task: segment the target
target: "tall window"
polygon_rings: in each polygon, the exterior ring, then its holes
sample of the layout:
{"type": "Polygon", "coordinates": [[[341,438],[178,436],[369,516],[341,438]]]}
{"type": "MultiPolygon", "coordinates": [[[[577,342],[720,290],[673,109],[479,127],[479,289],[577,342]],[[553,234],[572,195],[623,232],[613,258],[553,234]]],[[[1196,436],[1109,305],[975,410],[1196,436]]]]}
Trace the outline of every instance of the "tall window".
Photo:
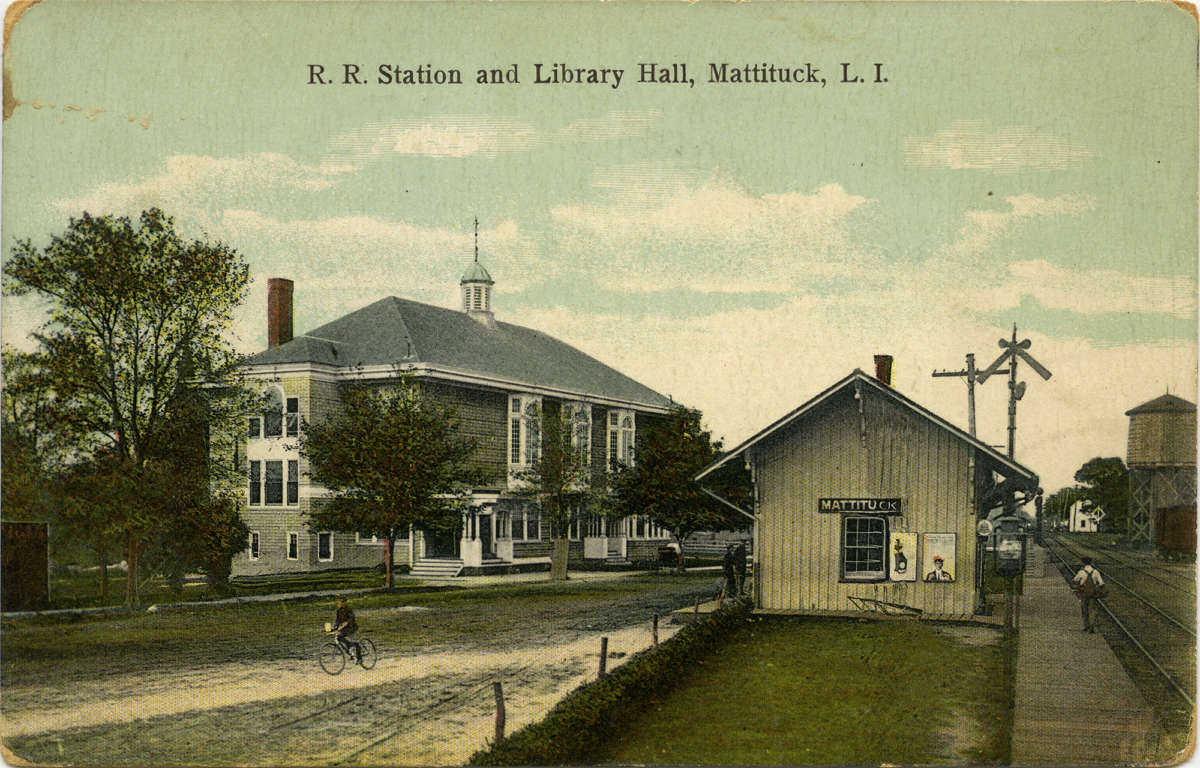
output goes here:
{"type": "Polygon", "coordinates": [[[879,516],[845,516],[842,522],[843,531],[841,552],[842,558],[842,575],[844,580],[881,580],[885,577],[886,533],[886,518],[879,516]]]}
{"type": "Polygon", "coordinates": [[[329,561],[333,559],[333,545],[332,532],[327,531],[318,533],[318,561],[329,561]]]}
{"type": "Polygon", "coordinates": [[[564,420],[571,430],[571,444],[580,460],[585,466],[590,464],[592,419],[590,405],[581,403],[571,403],[564,405],[564,420]]]}
{"type": "Polygon", "coordinates": [[[298,560],[298,532],[289,532],[287,535],[287,560],[298,560]]]}
{"type": "Polygon", "coordinates": [[[251,531],[249,539],[249,560],[258,560],[260,555],[260,546],[259,533],[256,531],[251,531]]]}
{"type": "Polygon", "coordinates": [[[249,505],[255,505],[261,504],[261,461],[249,461],[249,505]]]}
{"type": "Polygon", "coordinates": [[[509,459],[510,469],[521,469],[534,465],[541,456],[541,397],[529,395],[515,395],[510,397],[509,422],[509,459]]]}
{"type": "Polygon", "coordinates": [[[298,461],[294,460],[287,461],[287,471],[286,502],[289,506],[298,504],[298,461]]]}
{"type": "Polygon", "coordinates": [[[609,410],[608,415],[607,465],[610,471],[615,471],[620,464],[632,466],[634,460],[635,418],[632,411],[618,410],[609,410]]]}
{"type": "Polygon", "coordinates": [[[265,461],[264,502],[269,505],[283,505],[283,461],[265,461]]]}
{"type": "Polygon", "coordinates": [[[263,437],[281,437],[283,422],[283,409],[284,405],[282,394],[276,387],[268,391],[263,414],[263,437]]]}
{"type": "Polygon", "coordinates": [[[299,419],[299,398],[286,398],[285,429],[287,437],[294,437],[298,436],[299,419]]]}

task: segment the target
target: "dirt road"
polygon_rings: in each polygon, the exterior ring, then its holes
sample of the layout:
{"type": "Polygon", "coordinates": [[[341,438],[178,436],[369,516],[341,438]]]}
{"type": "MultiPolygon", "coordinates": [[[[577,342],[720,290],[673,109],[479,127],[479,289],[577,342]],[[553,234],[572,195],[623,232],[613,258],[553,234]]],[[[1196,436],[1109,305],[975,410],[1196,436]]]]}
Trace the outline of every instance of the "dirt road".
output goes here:
{"type": "MultiPolygon", "coordinates": [[[[629,626],[591,625],[577,614],[568,625],[550,622],[499,637],[480,636],[450,647],[400,652],[377,636],[381,661],[370,671],[351,666],[335,677],[322,672],[314,655],[268,660],[249,654],[254,661],[159,668],[79,679],[64,687],[61,679],[42,685],[33,676],[5,689],[3,731],[7,747],[29,760],[164,765],[187,763],[259,765],[396,764],[459,765],[494,736],[493,680],[503,684],[509,733],[540,718],[568,692],[596,675],[601,635],[609,637],[609,669],[651,644],[650,624],[643,619],[629,626]]],[[[668,639],[679,627],[663,622],[659,639],[668,639]]]]}

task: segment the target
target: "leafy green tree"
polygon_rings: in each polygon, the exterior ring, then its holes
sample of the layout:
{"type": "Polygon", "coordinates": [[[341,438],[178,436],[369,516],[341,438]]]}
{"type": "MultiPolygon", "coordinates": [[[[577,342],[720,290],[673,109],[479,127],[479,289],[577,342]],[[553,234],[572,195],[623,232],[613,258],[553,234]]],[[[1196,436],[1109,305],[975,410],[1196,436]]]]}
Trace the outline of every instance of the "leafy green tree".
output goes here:
{"type": "Polygon", "coordinates": [[[452,410],[423,400],[418,390],[403,379],[398,386],[386,389],[344,388],[341,411],[319,424],[305,424],[300,434],[300,454],[308,461],[311,480],[329,491],[330,497],[308,517],[309,529],[360,532],[381,538],[386,542],[384,559],[388,589],[393,586],[392,556],[396,535],[410,527],[447,528],[457,521],[468,504],[470,485],[480,477],[474,461],[475,442],[460,435],[460,425],[452,410]]]}
{"type": "Polygon", "coordinates": [[[513,478],[517,481],[514,494],[531,500],[539,506],[542,519],[547,522],[551,535],[551,580],[564,580],[568,577],[569,525],[592,508],[597,492],[590,463],[590,421],[584,411],[560,404],[548,404],[545,410],[535,408],[524,416],[532,433],[540,434],[540,446],[530,458],[529,468],[513,472],[513,478]]]}
{"type": "Polygon", "coordinates": [[[1082,487],[1082,497],[1103,510],[1105,514],[1102,524],[1109,531],[1125,531],[1128,524],[1129,490],[1129,472],[1122,459],[1118,457],[1101,458],[1097,457],[1086,462],[1076,471],[1074,478],[1082,487]]]}
{"type": "MultiPolygon", "coordinates": [[[[704,492],[692,478],[721,455],[722,442],[713,440],[710,432],[702,429],[700,412],[676,406],[657,424],[639,435],[635,464],[621,468],[611,483],[615,506],[624,515],[643,514],[670,531],[680,545],[679,571],[685,570],[683,544],[690,533],[706,530],[730,530],[746,527],[747,518],[704,492]]],[[[749,506],[751,495],[749,477],[739,462],[725,466],[704,483],[720,496],[745,509],[749,506]]]]}
{"type": "Polygon", "coordinates": [[[1070,510],[1082,497],[1082,489],[1078,486],[1067,486],[1046,497],[1044,505],[1044,512],[1046,517],[1064,526],[1069,525],[1070,510]]]}
{"type": "Polygon", "coordinates": [[[79,457],[107,454],[126,478],[139,485],[119,512],[128,573],[126,602],[137,603],[139,554],[158,532],[152,483],[172,484],[179,474],[149,466],[164,459],[181,434],[171,427],[189,398],[181,396],[186,390],[232,379],[239,359],[226,340],[234,308],[245,298],[249,270],[238,252],[224,244],[185,239],[176,233],[173,219],[152,208],[137,218],[84,215],[71,219],[66,231],[39,249],[29,240],[19,241],[3,267],[4,289],[8,295],[36,295],[49,302],[49,319],[33,336],[38,343],[37,362],[53,395],[46,425],[79,457]]]}
{"type": "Polygon", "coordinates": [[[36,356],[7,347],[3,348],[0,372],[3,376],[2,409],[0,421],[0,512],[6,520],[48,521],[52,505],[48,501],[48,481],[54,465],[54,457],[50,450],[46,425],[50,396],[43,372],[38,368],[36,356]]]}

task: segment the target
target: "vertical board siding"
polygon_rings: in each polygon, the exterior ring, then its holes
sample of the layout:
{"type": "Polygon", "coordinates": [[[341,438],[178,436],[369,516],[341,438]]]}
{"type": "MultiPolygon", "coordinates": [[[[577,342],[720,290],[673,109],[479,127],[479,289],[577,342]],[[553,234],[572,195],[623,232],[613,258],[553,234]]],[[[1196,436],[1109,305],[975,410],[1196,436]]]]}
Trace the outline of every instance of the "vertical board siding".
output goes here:
{"type": "Polygon", "coordinates": [[[786,610],[855,610],[850,595],[906,604],[930,614],[968,615],[973,610],[974,546],[970,445],[934,423],[866,387],[860,402],[848,388],[762,442],[753,455],[760,496],[762,607],[786,610]],[[918,573],[916,582],[841,583],[842,515],[816,511],[821,497],[901,498],[902,515],[889,518],[888,530],[918,533],[918,549],[908,555],[918,573]],[[923,583],[922,533],[956,533],[955,583],[923,583]]]}

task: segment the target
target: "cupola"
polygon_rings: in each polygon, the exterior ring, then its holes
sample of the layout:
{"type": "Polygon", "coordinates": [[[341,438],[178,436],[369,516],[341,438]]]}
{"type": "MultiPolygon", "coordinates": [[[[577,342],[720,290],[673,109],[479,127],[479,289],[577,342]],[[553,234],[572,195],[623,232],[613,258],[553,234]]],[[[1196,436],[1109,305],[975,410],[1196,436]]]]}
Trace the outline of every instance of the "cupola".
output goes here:
{"type": "Polygon", "coordinates": [[[490,327],[494,327],[495,322],[491,307],[491,290],[494,282],[487,270],[479,263],[478,234],[478,220],[475,219],[475,253],[474,262],[463,275],[460,281],[462,300],[462,310],[474,319],[490,327]]]}

